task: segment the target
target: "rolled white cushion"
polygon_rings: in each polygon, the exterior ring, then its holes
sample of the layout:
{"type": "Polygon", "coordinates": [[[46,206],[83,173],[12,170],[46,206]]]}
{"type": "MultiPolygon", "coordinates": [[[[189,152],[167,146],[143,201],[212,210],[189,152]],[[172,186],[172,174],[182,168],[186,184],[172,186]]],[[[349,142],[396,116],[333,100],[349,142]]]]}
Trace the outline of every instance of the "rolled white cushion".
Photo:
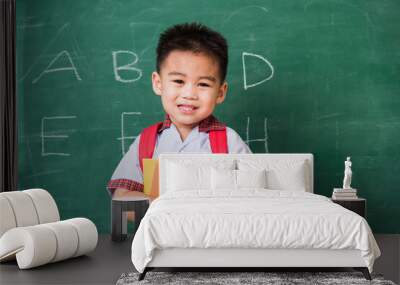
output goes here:
{"type": "Polygon", "coordinates": [[[77,231],[68,223],[64,221],[60,221],[62,222],[57,222],[45,224],[43,226],[48,228],[53,231],[56,237],[57,243],[57,249],[55,254],[51,262],[55,262],[69,258],[74,256],[78,248],[79,237],[77,231]]]}
{"type": "Polygon", "coordinates": [[[42,265],[51,262],[56,253],[57,245],[56,237],[52,230],[42,225],[35,225],[37,226],[22,227],[14,228],[6,232],[0,239],[0,260],[7,260],[11,258],[16,254],[17,263],[20,269],[26,269],[42,265]]]}
{"type": "Polygon", "coordinates": [[[0,194],[9,201],[14,214],[17,227],[23,227],[28,226],[35,225],[39,223],[37,212],[33,202],[29,195],[20,191],[14,191],[10,192],[4,192],[0,194]]]}
{"type": "Polygon", "coordinates": [[[63,221],[63,222],[71,224],[76,230],[78,234],[79,241],[78,242],[78,247],[74,255],[74,257],[82,255],[87,253],[95,249],[97,245],[98,239],[98,234],[97,229],[94,223],[88,219],[84,218],[74,218],[67,220],[63,221]]]}
{"type": "Polygon", "coordinates": [[[1,195],[0,196],[0,237],[6,232],[10,229],[14,228],[17,226],[13,210],[12,209],[10,202],[6,198],[1,195]]]}
{"type": "Polygon", "coordinates": [[[17,262],[20,269],[26,269],[46,264],[46,263],[55,262],[85,254],[93,250],[97,246],[98,236],[96,227],[90,220],[83,218],[77,218],[63,221],[26,227],[14,228],[6,232],[0,239],[0,261],[8,260],[16,256],[17,262]]]}
{"type": "Polygon", "coordinates": [[[34,203],[40,224],[55,222],[60,220],[60,218],[57,206],[53,198],[50,193],[45,190],[41,189],[28,189],[21,192],[28,194],[34,203]]]}

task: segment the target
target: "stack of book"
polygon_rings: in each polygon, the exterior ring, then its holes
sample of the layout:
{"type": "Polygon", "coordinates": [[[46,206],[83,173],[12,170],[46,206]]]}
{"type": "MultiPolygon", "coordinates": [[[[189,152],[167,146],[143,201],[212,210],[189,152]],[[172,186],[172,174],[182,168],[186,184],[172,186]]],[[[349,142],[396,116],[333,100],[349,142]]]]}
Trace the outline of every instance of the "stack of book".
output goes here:
{"type": "Polygon", "coordinates": [[[353,189],[346,189],[338,188],[334,188],[333,194],[332,195],[332,199],[338,200],[357,199],[357,189],[351,188],[353,189]]]}

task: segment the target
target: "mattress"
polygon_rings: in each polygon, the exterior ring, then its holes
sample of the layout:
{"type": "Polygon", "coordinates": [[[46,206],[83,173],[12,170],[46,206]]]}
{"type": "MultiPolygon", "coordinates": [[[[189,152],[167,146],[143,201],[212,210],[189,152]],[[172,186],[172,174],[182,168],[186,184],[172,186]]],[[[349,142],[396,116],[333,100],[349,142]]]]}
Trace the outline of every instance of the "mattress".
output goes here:
{"type": "Polygon", "coordinates": [[[210,193],[193,190],[165,193],[151,204],[137,231],[132,244],[132,261],[136,269],[141,273],[152,259],[156,250],[179,248],[180,249],[324,249],[339,250],[359,250],[367,267],[372,271],[374,260],[379,256],[380,252],[369,226],[364,218],[332,202],[326,197],[307,192],[280,190],[254,189],[242,189],[238,191],[223,191],[219,193],[210,193]]]}

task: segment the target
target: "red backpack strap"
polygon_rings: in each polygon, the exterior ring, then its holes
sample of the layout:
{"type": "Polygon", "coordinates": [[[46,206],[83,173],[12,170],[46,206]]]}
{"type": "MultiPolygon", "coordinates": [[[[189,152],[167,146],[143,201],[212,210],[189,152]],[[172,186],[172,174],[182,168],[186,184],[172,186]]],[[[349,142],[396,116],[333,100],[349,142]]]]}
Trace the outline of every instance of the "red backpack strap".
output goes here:
{"type": "Polygon", "coordinates": [[[157,134],[158,130],[162,127],[163,122],[159,122],[144,129],[142,132],[140,136],[139,147],[139,161],[142,172],[143,174],[143,159],[146,158],[152,158],[153,156],[157,138],[157,134]]]}
{"type": "Polygon", "coordinates": [[[222,129],[224,130],[213,130],[209,131],[209,137],[212,153],[228,153],[227,136],[226,128],[222,129]]]}

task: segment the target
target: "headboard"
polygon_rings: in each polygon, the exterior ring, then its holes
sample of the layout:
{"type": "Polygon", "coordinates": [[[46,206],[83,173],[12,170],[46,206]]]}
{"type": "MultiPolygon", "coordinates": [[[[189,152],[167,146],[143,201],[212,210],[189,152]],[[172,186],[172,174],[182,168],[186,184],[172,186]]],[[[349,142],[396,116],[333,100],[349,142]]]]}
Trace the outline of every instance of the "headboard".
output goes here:
{"type": "Polygon", "coordinates": [[[230,160],[235,161],[236,167],[243,165],[255,165],[260,164],[269,166],[278,165],[287,165],[298,164],[300,163],[304,165],[304,171],[305,191],[308,192],[313,193],[313,154],[232,154],[211,154],[189,153],[164,153],[159,156],[159,191],[160,195],[166,192],[167,170],[168,161],[187,164],[195,163],[200,164],[204,161],[204,163],[216,162],[220,160],[230,160]]]}

